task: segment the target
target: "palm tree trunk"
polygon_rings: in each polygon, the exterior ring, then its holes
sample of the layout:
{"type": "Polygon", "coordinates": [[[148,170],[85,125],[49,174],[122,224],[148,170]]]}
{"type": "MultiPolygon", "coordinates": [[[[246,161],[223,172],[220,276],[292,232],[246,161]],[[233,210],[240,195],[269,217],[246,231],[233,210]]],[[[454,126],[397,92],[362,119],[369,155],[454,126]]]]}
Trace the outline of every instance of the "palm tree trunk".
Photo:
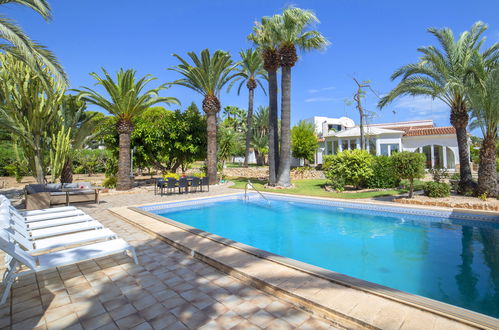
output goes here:
{"type": "Polygon", "coordinates": [[[282,80],[281,87],[282,91],[281,104],[281,136],[280,155],[280,159],[277,182],[277,186],[289,187],[290,185],[291,150],[290,142],[291,106],[290,98],[291,94],[291,67],[283,66],[282,69],[282,80]]]}
{"type": "Polygon", "coordinates": [[[476,183],[473,182],[470,163],[468,139],[467,129],[469,118],[464,100],[462,97],[457,97],[451,110],[450,121],[456,131],[456,135],[458,147],[460,166],[460,181],[458,187],[458,193],[463,194],[474,194],[476,189],[476,183]]]}
{"type": "Polygon", "coordinates": [[[478,189],[477,191],[479,195],[486,193],[489,197],[493,197],[497,196],[497,182],[496,159],[496,144],[495,137],[491,135],[485,135],[480,152],[480,160],[478,172],[478,189]]]}
{"type": "Polygon", "coordinates": [[[269,152],[268,156],[269,166],[269,185],[273,186],[276,184],[277,172],[279,165],[278,121],[278,109],[277,92],[278,94],[277,85],[277,71],[267,71],[269,80],[269,152]]]}
{"type": "Polygon", "coordinates": [[[72,163],[72,159],[68,158],[65,162],[61,173],[61,183],[72,183],[73,181],[72,163]]]}
{"type": "Polygon", "coordinates": [[[253,111],[254,93],[254,89],[250,88],[249,91],[248,109],[247,118],[247,125],[246,130],[247,128],[246,137],[244,167],[248,167],[248,162],[249,158],[250,148],[252,133],[252,123],[253,111]]]}
{"type": "Polygon", "coordinates": [[[209,182],[212,185],[217,183],[217,123],[216,112],[207,112],[207,134],[208,138],[207,145],[207,167],[209,182]]]}
{"type": "Polygon", "coordinates": [[[458,192],[462,194],[469,192],[474,192],[476,185],[473,181],[472,176],[470,162],[468,140],[468,136],[466,126],[462,127],[456,127],[456,134],[458,145],[458,150],[460,165],[460,180],[458,188],[458,192]]]}
{"type": "Polygon", "coordinates": [[[123,132],[119,134],[119,150],[118,173],[116,190],[128,190],[132,188],[132,179],[130,175],[130,154],[130,142],[131,132],[123,132]]]}

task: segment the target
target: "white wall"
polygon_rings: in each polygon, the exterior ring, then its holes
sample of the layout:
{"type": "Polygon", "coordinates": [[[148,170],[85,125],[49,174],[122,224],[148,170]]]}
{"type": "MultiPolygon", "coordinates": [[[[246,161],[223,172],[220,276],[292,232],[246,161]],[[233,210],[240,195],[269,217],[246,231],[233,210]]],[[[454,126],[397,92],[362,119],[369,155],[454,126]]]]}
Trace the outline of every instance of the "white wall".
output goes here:
{"type": "Polygon", "coordinates": [[[458,149],[457,139],[455,135],[432,135],[430,136],[421,136],[403,137],[402,142],[404,151],[409,151],[413,152],[419,147],[423,147],[427,145],[440,145],[445,147],[449,147],[453,151],[456,165],[459,164],[458,149]]]}

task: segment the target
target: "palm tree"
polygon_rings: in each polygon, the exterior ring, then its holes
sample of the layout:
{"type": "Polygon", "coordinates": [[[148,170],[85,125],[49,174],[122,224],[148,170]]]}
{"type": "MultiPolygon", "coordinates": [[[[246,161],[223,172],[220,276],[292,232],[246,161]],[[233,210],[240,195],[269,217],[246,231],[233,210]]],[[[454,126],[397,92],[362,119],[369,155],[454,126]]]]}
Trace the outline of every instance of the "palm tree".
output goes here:
{"type": "Polygon", "coordinates": [[[220,50],[215,51],[212,57],[208,49],[204,49],[200,54],[200,58],[195,52],[189,52],[188,55],[193,63],[193,66],[177,54],[172,54],[182,63],[170,69],[181,74],[183,78],[177,80],[172,83],[189,88],[201,94],[204,98],[202,104],[203,110],[207,116],[207,132],[208,136],[207,157],[208,176],[210,184],[215,184],[217,181],[217,115],[221,107],[219,97],[221,89],[234,78],[240,75],[240,73],[233,73],[236,67],[228,53],[220,50]]]}
{"type": "Polygon", "coordinates": [[[258,52],[250,48],[245,51],[240,51],[241,62],[239,64],[238,70],[242,76],[235,78],[229,86],[229,91],[233,84],[240,80],[240,83],[238,89],[238,96],[244,83],[246,83],[249,92],[248,97],[248,109],[246,121],[247,121],[246,126],[245,152],[244,167],[248,167],[248,160],[249,156],[252,133],[253,108],[254,98],[254,91],[259,84],[263,91],[266,95],[265,89],[259,79],[267,79],[266,73],[263,69],[263,60],[258,52]]]}
{"type": "MultiPolygon", "coordinates": [[[[391,77],[392,81],[402,76],[402,79],[392,91],[380,100],[378,106],[382,108],[399,96],[408,95],[426,95],[440,100],[450,107],[450,122],[456,130],[460,163],[460,179],[458,191],[462,193],[475,189],[476,184],[472,181],[471,166],[470,168],[467,128],[469,119],[468,108],[466,100],[467,85],[472,73],[472,60],[474,52],[480,50],[484,40],[481,36],[487,27],[483,22],[476,22],[469,31],[464,31],[456,41],[453,34],[449,28],[439,29],[431,28],[427,31],[436,37],[442,49],[433,46],[421,47],[417,49],[422,55],[418,63],[405,65],[394,72],[391,77]]],[[[497,60],[499,47],[497,43],[482,53],[484,61],[488,65],[497,60]]]]}
{"type": "Polygon", "coordinates": [[[319,32],[315,30],[311,30],[312,25],[319,22],[313,11],[291,7],[283,11],[283,14],[276,17],[275,22],[276,33],[279,45],[278,51],[280,60],[280,66],[282,70],[281,83],[282,92],[281,99],[281,131],[279,165],[277,181],[277,186],[290,187],[291,147],[291,141],[290,137],[291,125],[291,70],[298,60],[296,48],[297,47],[303,51],[318,50],[323,50],[329,45],[329,41],[319,32]]]}
{"type": "Polygon", "coordinates": [[[130,138],[134,128],[133,122],[136,117],[152,106],[159,103],[174,104],[181,104],[176,98],[170,97],[161,97],[157,95],[160,90],[165,89],[164,85],[150,90],[144,91],[145,86],[155,78],[147,75],[137,80],[135,76],[136,71],[131,69],[124,71],[122,68],[117,74],[117,82],[112,78],[106,70],[102,69],[104,76],[102,77],[95,73],[90,74],[97,82],[96,84],[102,86],[108,94],[109,99],[92,89],[85,87],[80,92],[79,97],[88,103],[96,105],[107,111],[116,117],[116,129],[119,135],[119,151],[118,174],[116,190],[127,190],[132,188],[133,178],[130,174],[130,138]]]}
{"type": "Polygon", "coordinates": [[[269,134],[269,108],[260,106],[254,116],[253,131],[252,139],[251,144],[255,151],[255,156],[257,160],[257,165],[264,165],[265,161],[265,155],[268,154],[269,134]]]}
{"type": "MultiPolygon", "coordinates": [[[[59,63],[54,55],[45,47],[31,40],[15,22],[8,18],[2,15],[0,18],[0,37],[6,41],[6,43],[0,43],[0,50],[8,53],[27,64],[32,70],[38,73],[42,77],[45,84],[49,87],[51,83],[46,74],[43,74],[43,67],[46,67],[56,78],[60,83],[67,84],[67,78],[62,67],[59,63]]],[[[19,4],[30,8],[42,16],[47,21],[51,19],[51,10],[46,0],[2,0],[0,5],[11,4],[19,4]]]]}
{"type": "Polygon", "coordinates": [[[480,195],[484,193],[491,197],[497,196],[497,178],[496,159],[497,155],[496,144],[498,134],[499,116],[499,66],[488,72],[484,70],[484,63],[478,55],[478,75],[480,79],[471,84],[468,94],[471,108],[472,120],[470,127],[474,128],[478,127],[481,128],[483,135],[482,145],[480,149],[480,157],[478,173],[478,186],[477,193],[480,195]]]}

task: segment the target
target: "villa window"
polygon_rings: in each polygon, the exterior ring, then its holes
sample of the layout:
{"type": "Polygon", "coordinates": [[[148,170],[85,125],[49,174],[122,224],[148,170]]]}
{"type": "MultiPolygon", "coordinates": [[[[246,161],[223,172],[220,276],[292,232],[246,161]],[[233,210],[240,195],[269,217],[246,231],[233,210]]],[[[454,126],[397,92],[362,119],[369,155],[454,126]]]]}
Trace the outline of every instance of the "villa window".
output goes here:
{"type": "Polygon", "coordinates": [[[429,169],[434,168],[438,168],[455,169],[455,158],[454,153],[451,148],[438,145],[425,145],[427,146],[417,148],[414,152],[421,152],[425,155],[426,159],[426,168],[429,169]]]}
{"type": "Polygon", "coordinates": [[[380,144],[381,154],[382,155],[388,156],[389,154],[388,148],[388,144],[380,144]]]}
{"type": "Polygon", "coordinates": [[[342,150],[344,151],[349,149],[348,146],[348,140],[342,140],[342,150]]]}
{"type": "Polygon", "coordinates": [[[426,159],[426,167],[427,169],[431,169],[432,168],[432,164],[431,157],[432,159],[431,150],[431,146],[429,145],[422,147],[422,153],[425,155],[426,159]]]}
{"type": "Polygon", "coordinates": [[[350,139],[350,150],[353,150],[357,148],[357,144],[356,139],[352,139],[351,141],[350,139]]]}
{"type": "Polygon", "coordinates": [[[455,160],[454,153],[451,148],[447,147],[446,148],[446,156],[447,164],[446,168],[450,169],[454,169],[455,167],[455,160]]]}
{"type": "Polygon", "coordinates": [[[337,141],[333,141],[333,154],[337,154],[338,152],[339,146],[339,142],[337,141]]]}
{"type": "Polygon", "coordinates": [[[376,155],[376,140],[374,139],[368,139],[368,143],[366,144],[368,144],[369,152],[371,155],[376,155]]]}
{"type": "Polygon", "coordinates": [[[328,155],[333,154],[332,141],[327,141],[327,153],[328,155]]]}
{"type": "Polygon", "coordinates": [[[439,145],[434,145],[433,148],[433,156],[434,158],[433,163],[433,167],[436,168],[444,168],[443,149],[443,147],[439,145]]]}
{"type": "Polygon", "coordinates": [[[399,145],[397,144],[380,144],[381,154],[382,155],[389,156],[399,151],[399,145]]]}

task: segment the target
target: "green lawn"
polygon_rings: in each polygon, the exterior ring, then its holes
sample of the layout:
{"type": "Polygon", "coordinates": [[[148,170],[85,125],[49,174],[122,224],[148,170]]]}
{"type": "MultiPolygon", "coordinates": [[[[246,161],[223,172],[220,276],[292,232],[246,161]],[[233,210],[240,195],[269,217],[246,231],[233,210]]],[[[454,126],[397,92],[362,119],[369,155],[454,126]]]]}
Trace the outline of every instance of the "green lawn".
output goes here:
{"type": "MultiPolygon", "coordinates": [[[[250,179],[257,190],[262,191],[286,194],[291,194],[312,196],[337,198],[352,199],[370,198],[375,197],[396,195],[407,192],[407,189],[395,189],[391,190],[367,192],[349,193],[338,193],[325,191],[323,187],[326,181],[323,179],[306,179],[293,181],[295,188],[277,190],[275,189],[265,189],[264,187],[265,181],[254,179],[250,179]]],[[[244,189],[248,179],[246,178],[232,178],[229,180],[235,183],[231,188],[240,189],[244,189]]],[[[418,188],[422,185],[417,181],[414,187],[418,188]]]]}

